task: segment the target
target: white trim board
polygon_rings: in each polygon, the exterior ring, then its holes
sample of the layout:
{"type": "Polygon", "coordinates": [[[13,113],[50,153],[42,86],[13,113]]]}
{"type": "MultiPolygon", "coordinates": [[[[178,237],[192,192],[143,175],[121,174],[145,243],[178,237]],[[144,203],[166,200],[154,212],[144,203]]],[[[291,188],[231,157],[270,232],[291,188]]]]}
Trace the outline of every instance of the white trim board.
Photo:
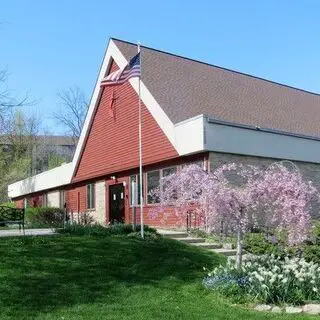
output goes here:
{"type": "Polygon", "coordinates": [[[71,182],[72,174],[72,162],[62,165],[53,169],[46,171],[34,176],[25,179],[9,185],[8,188],[8,195],[10,198],[14,198],[25,195],[41,191],[60,187],[61,186],[69,184],[71,182]]]}

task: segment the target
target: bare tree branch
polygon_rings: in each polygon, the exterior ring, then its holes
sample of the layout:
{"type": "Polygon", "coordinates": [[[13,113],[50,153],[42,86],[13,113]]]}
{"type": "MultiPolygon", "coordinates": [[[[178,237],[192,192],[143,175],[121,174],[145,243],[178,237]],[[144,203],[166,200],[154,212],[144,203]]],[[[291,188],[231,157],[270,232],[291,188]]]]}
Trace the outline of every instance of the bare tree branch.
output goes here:
{"type": "Polygon", "coordinates": [[[61,105],[61,109],[59,113],[55,113],[53,116],[60,124],[66,128],[67,134],[71,135],[77,139],[80,137],[81,131],[88,107],[88,103],[86,98],[82,91],[77,87],[71,87],[67,89],[59,92],[58,97],[61,105]]]}

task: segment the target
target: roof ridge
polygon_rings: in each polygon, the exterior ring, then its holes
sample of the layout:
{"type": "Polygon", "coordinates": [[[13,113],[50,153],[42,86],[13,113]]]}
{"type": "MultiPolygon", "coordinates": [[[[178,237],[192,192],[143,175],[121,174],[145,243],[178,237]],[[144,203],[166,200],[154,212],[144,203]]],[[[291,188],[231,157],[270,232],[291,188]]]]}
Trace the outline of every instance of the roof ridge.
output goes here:
{"type": "MultiPolygon", "coordinates": [[[[320,96],[320,94],[315,92],[309,91],[308,90],[292,86],[282,83],[257,76],[243,72],[223,67],[213,64],[199,60],[180,55],[154,48],[142,45],[140,45],[140,47],[151,50],[161,53],[173,56],[179,58],[202,64],[212,67],[231,72],[246,76],[274,84],[276,85],[285,87],[310,94],[318,96],[320,96]]],[[[138,44],[128,41],[117,38],[111,37],[112,40],[120,41],[121,42],[136,46],[138,44]]]]}

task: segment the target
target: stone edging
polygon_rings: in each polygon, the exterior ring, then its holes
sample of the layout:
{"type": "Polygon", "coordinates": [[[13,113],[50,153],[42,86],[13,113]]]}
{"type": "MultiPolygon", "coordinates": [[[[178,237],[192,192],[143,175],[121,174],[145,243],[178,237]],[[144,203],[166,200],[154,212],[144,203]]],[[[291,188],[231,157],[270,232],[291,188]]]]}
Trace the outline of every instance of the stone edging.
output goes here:
{"type": "Polygon", "coordinates": [[[260,304],[255,306],[254,310],[259,311],[272,312],[276,313],[280,313],[284,312],[290,314],[296,314],[303,313],[311,315],[320,315],[320,302],[319,304],[315,303],[309,303],[311,304],[306,304],[302,306],[287,306],[283,307],[275,306],[264,304],[260,304]]]}

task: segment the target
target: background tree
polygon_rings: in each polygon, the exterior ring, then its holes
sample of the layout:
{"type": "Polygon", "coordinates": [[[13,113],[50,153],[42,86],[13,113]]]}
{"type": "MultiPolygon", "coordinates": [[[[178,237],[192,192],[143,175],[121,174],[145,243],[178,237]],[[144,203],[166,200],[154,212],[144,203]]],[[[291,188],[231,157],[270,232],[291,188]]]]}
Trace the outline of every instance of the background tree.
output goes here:
{"type": "Polygon", "coordinates": [[[63,125],[66,130],[66,134],[70,135],[75,138],[76,142],[80,136],[82,128],[88,107],[88,103],[87,99],[82,91],[77,87],[71,87],[58,93],[59,101],[60,99],[61,108],[59,113],[55,113],[54,117],[60,125],[63,125]]]}
{"type": "Polygon", "coordinates": [[[0,138],[1,142],[0,155],[0,173],[1,177],[0,184],[0,202],[8,201],[7,192],[7,186],[11,183],[25,178],[33,174],[34,162],[33,151],[38,142],[38,137],[40,122],[36,117],[32,116],[27,117],[20,109],[11,113],[11,119],[7,114],[6,119],[6,124],[3,130],[0,138]]]}

